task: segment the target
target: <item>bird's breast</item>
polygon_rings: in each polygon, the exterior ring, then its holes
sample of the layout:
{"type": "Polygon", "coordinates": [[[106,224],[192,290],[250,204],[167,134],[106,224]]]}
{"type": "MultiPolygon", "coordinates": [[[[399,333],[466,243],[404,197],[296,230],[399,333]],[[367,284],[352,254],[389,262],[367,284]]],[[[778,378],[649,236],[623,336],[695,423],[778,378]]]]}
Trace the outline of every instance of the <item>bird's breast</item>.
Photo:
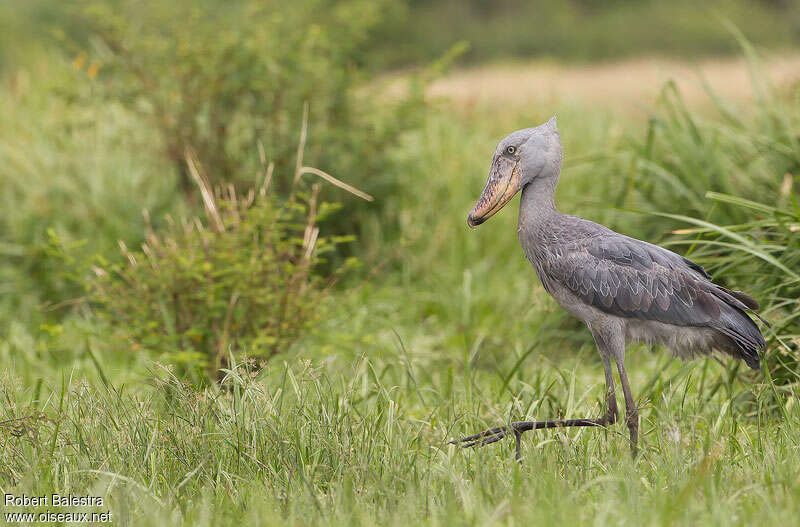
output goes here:
{"type": "Polygon", "coordinates": [[[527,259],[531,264],[535,271],[543,286],[552,297],[554,293],[554,279],[548,271],[546,263],[546,248],[543,244],[541,239],[530,229],[520,228],[518,232],[520,244],[527,259]]]}

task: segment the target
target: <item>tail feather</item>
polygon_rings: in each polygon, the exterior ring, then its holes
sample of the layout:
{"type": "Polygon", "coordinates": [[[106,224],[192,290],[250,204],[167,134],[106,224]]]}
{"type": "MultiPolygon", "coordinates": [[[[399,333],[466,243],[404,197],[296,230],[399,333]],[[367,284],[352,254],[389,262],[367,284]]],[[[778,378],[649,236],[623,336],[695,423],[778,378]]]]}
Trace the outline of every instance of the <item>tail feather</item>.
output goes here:
{"type": "Polygon", "coordinates": [[[756,311],[760,309],[760,306],[757,300],[741,291],[737,290],[727,290],[728,293],[741,302],[749,309],[756,311]]]}
{"type": "Polygon", "coordinates": [[[732,345],[730,349],[725,350],[732,354],[744,360],[749,367],[756,370],[760,368],[760,353],[766,349],[766,343],[760,331],[754,322],[742,309],[737,306],[726,303],[721,311],[721,315],[718,321],[712,327],[730,339],[732,345]]]}
{"type": "Polygon", "coordinates": [[[769,328],[771,324],[755,311],[761,308],[757,300],[741,291],[735,290],[730,290],[715,284],[716,288],[716,296],[730,306],[742,311],[751,313],[769,328]]]}

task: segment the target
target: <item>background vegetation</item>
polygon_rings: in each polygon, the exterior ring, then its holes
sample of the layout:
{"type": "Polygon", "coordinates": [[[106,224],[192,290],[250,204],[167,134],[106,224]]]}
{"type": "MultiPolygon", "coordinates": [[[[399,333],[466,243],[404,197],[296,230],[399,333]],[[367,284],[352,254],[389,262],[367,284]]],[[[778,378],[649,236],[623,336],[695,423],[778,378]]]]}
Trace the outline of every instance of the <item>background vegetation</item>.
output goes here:
{"type": "MultiPolygon", "coordinates": [[[[0,4],[0,218],[0,493],[101,494],[121,525],[328,524],[710,524],[793,523],[800,493],[797,388],[800,335],[800,94],[797,81],[772,86],[759,55],[791,57],[799,35],[795,2],[605,2],[322,2],[98,2],[58,3],[0,4]],[[596,415],[602,411],[603,370],[588,333],[548,298],[517,246],[515,202],[474,233],[463,222],[483,183],[491,150],[508,131],[543,122],[556,112],[565,145],[565,166],[557,199],[561,208],[677,250],[702,263],[725,285],[746,290],[761,302],[770,349],[760,373],[711,358],[684,364],[643,347],[630,349],[628,367],[641,413],[643,453],[631,461],[624,427],[549,432],[524,438],[522,464],[514,463],[508,444],[461,452],[445,443],[455,436],[514,419],[596,415]],[[645,108],[620,110],[566,95],[521,101],[458,102],[430,97],[428,86],[454,62],[510,61],[513,68],[536,70],[546,61],[579,62],[654,55],[677,57],[741,55],[751,77],[744,100],[721,96],[705,78],[703,101],[688,100],[677,82],[640,88],[656,92],[645,108]]],[[[625,64],[619,83],[643,82],[625,64]]]]}
{"type": "Polygon", "coordinates": [[[713,0],[700,3],[684,0],[669,2],[650,0],[635,2],[623,0],[570,0],[563,2],[508,0],[489,2],[478,0],[442,0],[431,2],[419,0],[408,3],[404,18],[387,19],[383,36],[377,43],[376,60],[378,64],[409,65],[443,52],[456,41],[463,40],[471,44],[466,59],[471,61],[510,60],[533,55],[580,62],[612,59],[643,54],[693,57],[736,53],[738,48],[721,22],[728,20],[741,27],[747,36],[762,45],[781,48],[797,45],[800,34],[800,7],[796,2],[764,0],[752,1],[730,0],[713,0]]]}

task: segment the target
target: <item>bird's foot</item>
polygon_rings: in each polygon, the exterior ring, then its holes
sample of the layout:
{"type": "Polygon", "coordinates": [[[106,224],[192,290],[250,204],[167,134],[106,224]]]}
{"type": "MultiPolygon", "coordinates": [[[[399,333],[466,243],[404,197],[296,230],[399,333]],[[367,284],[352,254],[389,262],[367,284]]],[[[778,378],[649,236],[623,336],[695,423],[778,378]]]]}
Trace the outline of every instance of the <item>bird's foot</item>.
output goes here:
{"type": "Polygon", "coordinates": [[[497,427],[491,428],[477,434],[450,441],[449,444],[459,445],[462,448],[469,448],[488,445],[499,441],[512,433],[515,438],[515,460],[521,461],[521,449],[520,440],[523,432],[532,429],[532,427],[528,427],[521,423],[512,423],[512,426],[497,427]]]}
{"type": "Polygon", "coordinates": [[[483,446],[491,444],[501,440],[506,437],[509,433],[520,433],[510,426],[503,426],[488,429],[480,433],[449,441],[449,444],[459,445],[462,448],[470,448],[478,446],[483,446]]]}

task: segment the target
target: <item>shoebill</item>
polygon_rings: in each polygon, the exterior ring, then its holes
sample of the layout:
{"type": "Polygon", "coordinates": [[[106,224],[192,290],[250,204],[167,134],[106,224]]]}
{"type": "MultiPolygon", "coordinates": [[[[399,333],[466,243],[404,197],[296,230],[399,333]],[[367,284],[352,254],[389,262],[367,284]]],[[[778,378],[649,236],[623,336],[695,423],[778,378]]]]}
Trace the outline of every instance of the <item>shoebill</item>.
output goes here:
{"type": "Polygon", "coordinates": [[[501,141],[495,150],[488,179],[484,189],[467,219],[468,227],[474,228],[483,223],[509,202],[516,193],[521,192],[518,226],[518,236],[525,255],[532,265],[546,291],[569,313],[585,323],[592,335],[604,365],[606,388],[606,410],[603,416],[594,418],[515,422],[450,442],[465,447],[484,446],[513,434],[516,440],[516,456],[520,456],[520,436],[525,431],[549,428],[579,426],[593,427],[613,425],[619,419],[611,361],[615,362],[625,401],[625,422],[628,428],[633,456],[637,453],[639,416],[624,364],[626,343],[633,341],[665,346],[678,358],[687,359],[708,355],[716,351],[741,359],[751,368],[759,369],[759,353],[765,349],[764,337],[748,314],[758,309],[758,302],[744,293],[727,289],[712,282],[711,277],[701,266],[667,249],[620,234],[594,222],[559,212],[553,200],[562,164],[562,147],[554,116],[543,125],[514,132],[501,141]]]}

